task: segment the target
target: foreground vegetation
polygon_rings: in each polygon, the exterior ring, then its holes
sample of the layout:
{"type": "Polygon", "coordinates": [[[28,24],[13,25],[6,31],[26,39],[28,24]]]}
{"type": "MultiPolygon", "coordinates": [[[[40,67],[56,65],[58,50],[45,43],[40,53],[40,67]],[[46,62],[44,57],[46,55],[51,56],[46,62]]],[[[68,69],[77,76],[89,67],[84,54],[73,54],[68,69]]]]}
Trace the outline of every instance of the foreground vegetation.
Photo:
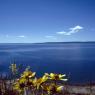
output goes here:
{"type": "Polygon", "coordinates": [[[64,91],[64,87],[63,82],[67,81],[66,77],[65,79],[66,75],[65,74],[61,74],[49,73],[51,74],[45,73],[42,77],[38,78],[36,76],[36,72],[33,72],[31,71],[29,66],[19,75],[17,77],[17,75],[19,71],[16,65],[17,64],[11,64],[10,68],[12,73],[12,79],[9,80],[11,81],[7,80],[6,82],[3,80],[0,85],[1,85],[0,88],[0,93],[4,93],[0,95],[60,95],[58,94],[62,95],[64,91]],[[11,85],[10,86],[10,87],[7,86],[11,85]],[[9,84],[10,83],[12,84],[9,84]]]}
{"type": "Polygon", "coordinates": [[[28,67],[27,66],[25,70],[21,72],[21,66],[18,66],[17,68],[16,64],[11,64],[10,68],[11,72],[10,75],[6,76],[8,75],[2,75],[1,73],[0,80],[0,95],[91,95],[95,95],[95,86],[92,87],[88,85],[84,86],[80,85],[82,86],[68,85],[67,83],[68,79],[67,79],[65,74],[61,74],[49,73],[51,74],[45,73],[42,77],[38,78],[36,76],[36,72],[32,72],[29,66],[28,67]],[[93,91],[93,94],[92,93],[93,91]]]}

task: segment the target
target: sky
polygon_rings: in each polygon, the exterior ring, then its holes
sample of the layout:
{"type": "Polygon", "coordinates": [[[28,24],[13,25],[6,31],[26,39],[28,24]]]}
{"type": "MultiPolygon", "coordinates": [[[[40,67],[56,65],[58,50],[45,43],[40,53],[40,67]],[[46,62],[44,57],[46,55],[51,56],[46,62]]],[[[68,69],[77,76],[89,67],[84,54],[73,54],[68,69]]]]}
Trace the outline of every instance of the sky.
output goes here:
{"type": "Polygon", "coordinates": [[[0,0],[0,43],[32,43],[51,42],[55,42],[82,41],[95,41],[95,0],[0,0]]]}

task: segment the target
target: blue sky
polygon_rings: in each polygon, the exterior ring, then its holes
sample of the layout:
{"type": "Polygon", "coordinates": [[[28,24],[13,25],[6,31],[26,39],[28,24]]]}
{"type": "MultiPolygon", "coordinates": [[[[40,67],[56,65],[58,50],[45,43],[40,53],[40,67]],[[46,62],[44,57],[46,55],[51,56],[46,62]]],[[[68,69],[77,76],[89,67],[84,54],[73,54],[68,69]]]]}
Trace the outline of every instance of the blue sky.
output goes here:
{"type": "Polygon", "coordinates": [[[0,43],[26,43],[45,42],[54,42],[75,41],[95,41],[95,0],[0,0],[0,43]]]}

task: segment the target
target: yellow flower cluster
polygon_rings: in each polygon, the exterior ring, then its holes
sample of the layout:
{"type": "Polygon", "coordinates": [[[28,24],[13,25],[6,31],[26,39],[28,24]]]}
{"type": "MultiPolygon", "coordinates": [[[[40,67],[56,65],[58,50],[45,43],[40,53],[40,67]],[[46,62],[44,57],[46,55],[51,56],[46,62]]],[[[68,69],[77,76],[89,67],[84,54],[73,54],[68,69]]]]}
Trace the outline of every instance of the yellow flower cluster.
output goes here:
{"type": "MultiPolygon", "coordinates": [[[[57,82],[58,80],[67,81],[67,79],[65,79],[65,76],[67,75],[63,74],[64,75],[60,74],[50,73],[51,74],[45,73],[41,78],[37,78],[35,77],[36,73],[31,71],[28,69],[26,69],[21,75],[19,79],[16,79],[15,83],[14,84],[14,89],[21,93],[22,91],[23,93],[25,89],[26,89],[32,93],[32,92],[36,92],[37,93],[40,89],[42,92],[42,95],[43,95],[43,93],[48,93],[46,94],[50,95],[54,93],[58,93],[62,91],[63,91],[64,86],[60,85],[57,84],[57,82]],[[50,82],[48,81],[52,81],[52,83],[50,82]]],[[[38,94],[33,94],[36,95],[38,94]]]]}
{"type": "Polygon", "coordinates": [[[23,72],[24,73],[20,75],[22,76],[18,79],[16,81],[14,84],[14,89],[15,89],[21,92],[22,90],[23,92],[24,88],[26,88],[31,87],[33,83],[33,79],[32,79],[35,75],[37,73],[33,72],[32,72],[27,69],[23,72]]]}
{"type": "Polygon", "coordinates": [[[54,80],[60,80],[67,81],[67,79],[63,78],[67,75],[63,74],[61,74],[49,73],[51,74],[45,73],[45,75],[49,76],[49,79],[54,80]]]}

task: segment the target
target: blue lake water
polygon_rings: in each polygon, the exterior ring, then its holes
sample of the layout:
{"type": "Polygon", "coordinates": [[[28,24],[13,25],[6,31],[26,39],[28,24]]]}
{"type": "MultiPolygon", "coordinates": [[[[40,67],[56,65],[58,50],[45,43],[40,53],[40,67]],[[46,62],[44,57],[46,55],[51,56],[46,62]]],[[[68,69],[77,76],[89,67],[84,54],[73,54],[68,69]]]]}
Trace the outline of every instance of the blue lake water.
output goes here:
{"type": "Polygon", "coordinates": [[[23,64],[24,66],[24,67],[28,65],[31,66],[32,70],[37,72],[37,75],[40,76],[45,72],[51,73],[49,72],[60,73],[65,73],[70,75],[70,82],[76,83],[80,83],[92,81],[95,81],[95,43],[87,42],[89,43],[53,43],[35,44],[0,44],[0,70],[1,74],[2,72],[4,73],[9,71],[8,66],[9,68],[9,64],[15,60],[17,65],[19,64],[23,64]]]}

